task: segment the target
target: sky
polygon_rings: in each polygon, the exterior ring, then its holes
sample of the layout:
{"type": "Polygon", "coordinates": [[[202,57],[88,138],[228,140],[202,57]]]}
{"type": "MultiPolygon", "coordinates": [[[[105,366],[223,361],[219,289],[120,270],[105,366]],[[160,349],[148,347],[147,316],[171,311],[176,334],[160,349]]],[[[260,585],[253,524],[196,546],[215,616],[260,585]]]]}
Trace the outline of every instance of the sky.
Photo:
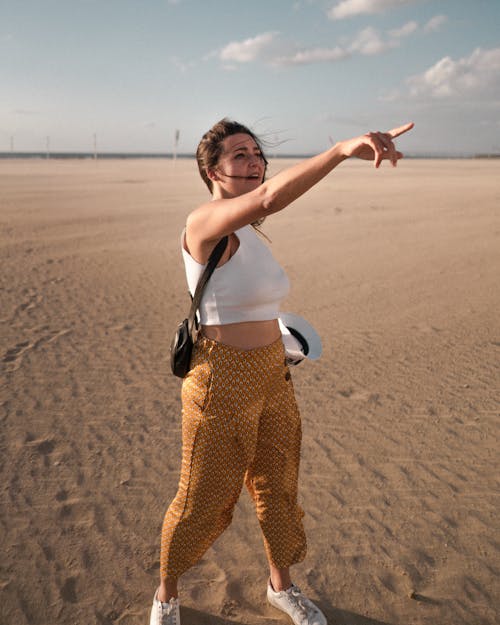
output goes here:
{"type": "Polygon", "coordinates": [[[202,134],[223,116],[243,122],[270,143],[269,154],[312,154],[326,149],[333,142],[377,130],[388,130],[411,120],[416,123],[413,131],[400,139],[399,148],[409,155],[461,155],[500,152],[500,0],[212,0],[0,0],[0,151],[45,151],[48,139],[51,151],[92,151],[95,135],[99,152],[172,152],[176,130],[179,131],[178,153],[193,153],[202,134]]]}

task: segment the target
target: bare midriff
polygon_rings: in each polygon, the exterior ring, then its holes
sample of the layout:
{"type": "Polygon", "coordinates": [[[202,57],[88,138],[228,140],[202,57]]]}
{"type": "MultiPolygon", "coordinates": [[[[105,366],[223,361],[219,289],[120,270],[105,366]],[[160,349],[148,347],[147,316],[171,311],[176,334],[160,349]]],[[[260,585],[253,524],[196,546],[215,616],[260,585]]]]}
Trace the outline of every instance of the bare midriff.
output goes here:
{"type": "Polygon", "coordinates": [[[203,325],[201,329],[201,334],[208,338],[233,347],[247,350],[262,347],[272,343],[281,337],[281,333],[277,319],[272,320],[243,322],[221,325],[211,325],[207,326],[203,325]]]}

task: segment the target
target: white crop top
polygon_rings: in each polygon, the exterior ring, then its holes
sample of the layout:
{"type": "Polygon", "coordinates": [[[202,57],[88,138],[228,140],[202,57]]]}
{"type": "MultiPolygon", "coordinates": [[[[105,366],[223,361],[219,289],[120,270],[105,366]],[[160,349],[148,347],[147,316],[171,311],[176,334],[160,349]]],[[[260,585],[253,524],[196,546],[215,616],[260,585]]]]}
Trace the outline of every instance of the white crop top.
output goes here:
{"type": "MultiPolygon", "coordinates": [[[[222,325],[240,322],[278,319],[280,302],[289,292],[289,281],[283,269],[274,258],[268,246],[263,243],[250,224],[234,232],[239,240],[239,247],[229,261],[215,269],[206,286],[202,297],[199,312],[200,323],[204,325],[222,325]]],[[[181,245],[189,290],[193,296],[196,286],[205,266],[195,261],[185,249],[184,242],[185,232],[183,232],[181,245]]]]}

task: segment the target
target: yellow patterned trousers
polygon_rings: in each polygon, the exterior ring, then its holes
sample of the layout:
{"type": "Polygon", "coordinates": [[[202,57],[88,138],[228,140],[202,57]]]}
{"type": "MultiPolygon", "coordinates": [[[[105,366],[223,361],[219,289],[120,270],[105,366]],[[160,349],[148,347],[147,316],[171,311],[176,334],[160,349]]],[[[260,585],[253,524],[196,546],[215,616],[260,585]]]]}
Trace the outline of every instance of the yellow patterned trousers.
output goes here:
{"type": "Polygon", "coordinates": [[[285,568],[302,560],[306,552],[306,542],[302,522],[303,513],[297,502],[297,489],[301,436],[301,422],[281,339],[267,346],[250,350],[242,350],[202,337],[195,344],[190,372],[182,383],[182,464],[178,491],[166,513],[163,524],[161,548],[161,577],[176,579],[196,563],[216,539],[228,527],[244,482],[254,502],[268,558],[275,567],[285,568]]]}

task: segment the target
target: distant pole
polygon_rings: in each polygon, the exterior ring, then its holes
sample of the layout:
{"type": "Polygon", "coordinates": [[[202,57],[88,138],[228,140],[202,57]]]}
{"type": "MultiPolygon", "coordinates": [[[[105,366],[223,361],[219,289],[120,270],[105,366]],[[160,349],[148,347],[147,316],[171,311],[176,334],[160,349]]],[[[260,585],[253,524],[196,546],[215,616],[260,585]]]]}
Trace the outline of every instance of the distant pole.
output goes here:
{"type": "Polygon", "coordinates": [[[94,160],[97,160],[97,135],[95,132],[93,135],[94,150],[94,154],[93,156],[94,160]]]}
{"type": "Polygon", "coordinates": [[[180,130],[176,129],[175,131],[174,140],[174,149],[173,156],[174,162],[177,158],[177,151],[180,135],[180,130]]]}
{"type": "Polygon", "coordinates": [[[49,159],[50,157],[50,136],[47,136],[46,139],[46,158],[49,159]]]}
{"type": "Polygon", "coordinates": [[[14,151],[14,136],[11,136],[10,139],[10,150],[12,154],[14,151]]]}

